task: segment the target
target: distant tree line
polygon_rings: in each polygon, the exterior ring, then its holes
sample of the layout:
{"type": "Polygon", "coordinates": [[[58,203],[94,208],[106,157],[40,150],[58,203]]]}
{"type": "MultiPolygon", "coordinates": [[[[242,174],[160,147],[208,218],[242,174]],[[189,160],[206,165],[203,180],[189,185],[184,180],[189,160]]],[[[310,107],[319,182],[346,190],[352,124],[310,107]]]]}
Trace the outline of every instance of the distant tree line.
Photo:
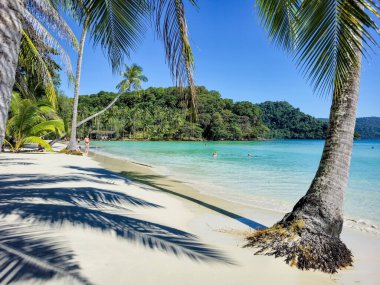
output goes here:
{"type": "Polygon", "coordinates": [[[359,138],[362,139],[380,139],[380,117],[364,117],[360,118],[356,118],[356,125],[355,130],[357,133],[359,138]]]}
{"type": "MultiPolygon", "coordinates": [[[[159,140],[249,140],[273,138],[280,139],[322,139],[326,131],[326,123],[303,113],[286,102],[265,102],[257,105],[247,101],[235,102],[231,99],[223,99],[218,91],[210,91],[201,86],[197,88],[198,95],[198,123],[191,123],[189,119],[189,110],[185,108],[186,104],[184,97],[179,96],[179,89],[175,87],[163,88],[156,88],[152,87],[142,91],[123,94],[114,106],[108,111],[83,126],[79,131],[79,135],[83,137],[91,131],[113,131],[116,138],[159,140]]],[[[79,105],[79,120],[83,119],[103,108],[116,97],[116,93],[102,91],[96,94],[80,96],[79,105]]],[[[72,99],[60,95],[59,101],[60,113],[65,122],[65,126],[69,126],[71,114],[70,106],[72,99]]]]}
{"type": "Polygon", "coordinates": [[[263,122],[270,130],[266,134],[267,138],[299,139],[324,139],[327,129],[327,123],[315,118],[300,111],[299,108],[295,108],[287,102],[284,101],[276,102],[267,101],[258,105],[262,112],[263,116],[263,122]]]}

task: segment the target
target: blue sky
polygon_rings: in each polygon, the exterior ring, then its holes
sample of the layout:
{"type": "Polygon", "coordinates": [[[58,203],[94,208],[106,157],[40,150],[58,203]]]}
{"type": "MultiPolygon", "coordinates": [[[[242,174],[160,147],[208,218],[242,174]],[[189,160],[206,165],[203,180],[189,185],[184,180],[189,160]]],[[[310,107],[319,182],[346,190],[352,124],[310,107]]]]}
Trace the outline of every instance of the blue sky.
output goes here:
{"type": "MultiPolygon", "coordinates": [[[[319,117],[328,117],[330,98],[315,95],[305,79],[300,75],[292,58],[273,46],[268,40],[256,14],[252,0],[241,0],[237,1],[225,0],[211,1],[199,0],[199,8],[187,7],[187,15],[191,44],[194,52],[196,69],[195,76],[196,85],[205,85],[209,90],[218,90],[224,98],[231,98],[235,101],[245,100],[257,103],[269,100],[274,101],[286,100],[306,113],[319,117]]],[[[115,87],[120,80],[120,75],[112,73],[110,66],[102,52],[99,48],[93,48],[91,42],[87,42],[83,62],[80,94],[89,94],[96,93],[102,90],[109,91],[116,91],[115,87]]],[[[142,66],[149,81],[144,84],[145,88],[152,86],[173,86],[168,67],[165,63],[163,44],[154,38],[154,34],[148,30],[145,38],[140,48],[127,59],[126,64],[136,63],[142,66]]],[[[363,62],[358,116],[380,116],[380,87],[378,83],[380,72],[380,56],[378,50],[376,54],[372,53],[370,59],[363,62]]],[[[64,78],[62,86],[64,92],[68,97],[73,97],[73,88],[68,86],[67,82],[64,78]]],[[[70,51],[73,65],[76,61],[76,54],[70,51]]],[[[80,32],[77,27],[72,27],[79,39],[80,32]]]]}

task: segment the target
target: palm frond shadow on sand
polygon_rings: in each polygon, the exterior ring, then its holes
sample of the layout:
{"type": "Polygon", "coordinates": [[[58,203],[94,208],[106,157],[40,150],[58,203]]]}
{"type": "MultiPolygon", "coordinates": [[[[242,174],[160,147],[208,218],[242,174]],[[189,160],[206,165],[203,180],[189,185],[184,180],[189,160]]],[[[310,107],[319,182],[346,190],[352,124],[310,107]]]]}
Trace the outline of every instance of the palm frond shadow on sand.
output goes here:
{"type": "MultiPolygon", "coordinates": [[[[149,207],[160,208],[161,206],[127,194],[93,187],[55,187],[35,188],[40,185],[39,181],[50,181],[49,175],[27,175],[23,177],[0,175],[0,218],[16,214],[21,222],[26,221],[31,222],[36,225],[50,225],[59,228],[62,224],[96,230],[106,233],[114,233],[117,237],[126,241],[143,245],[146,249],[157,250],[177,256],[185,256],[195,261],[214,262],[231,265],[235,263],[219,251],[201,243],[197,237],[187,232],[178,229],[136,218],[131,216],[132,212],[131,207],[149,207]]],[[[79,282],[89,284],[88,280],[80,276],[80,266],[74,262],[75,254],[65,247],[62,242],[58,242],[54,239],[46,238],[43,233],[35,234],[21,231],[14,225],[0,224],[0,284],[9,284],[16,280],[34,279],[43,281],[58,277],[65,274],[79,282]]],[[[71,174],[63,178],[56,177],[59,182],[69,181],[71,174]]],[[[87,181],[85,175],[82,180],[87,181]]]]}
{"type": "Polygon", "coordinates": [[[255,230],[258,230],[267,228],[266,226],[253,220],[216,206],[205,202],[187,195],[182,194],[171,190],[166,186],[168,185],[161,184],[156,181],[158,178],[162,178],[165,176],[154,174],[141,174],[136,172],[130,171],[123,171],[117,175],[107,170],[96,168],[85,168],[74,166],[70,166],[66,168],[78,170],[89,175],[92,175],[96,177],[102,177],[108,173],[112,173],[113,177],[118,177],[118,179],[123,179],[126,183],[130,184],[132,181],[139,184],[143,188],[147,190],[160,191],[165,192],[170,194],[192,202],[202,206],[218,213],[224,215],[233,219],[255,230]]]}
{"type": "Polygon", "coordinates": [[[43,282],[49,280],[63,278],[69,284],[91,284],[87,279],[80,274],[80,267],[74,260],[74,253],[68,248],[63,245],[63,242],[51,237],[45,232],[37,231],[29,226],[17,224],[17,225],[0,222],[0,284],[13,284],[14,282],[30,280],[43,282]]]}

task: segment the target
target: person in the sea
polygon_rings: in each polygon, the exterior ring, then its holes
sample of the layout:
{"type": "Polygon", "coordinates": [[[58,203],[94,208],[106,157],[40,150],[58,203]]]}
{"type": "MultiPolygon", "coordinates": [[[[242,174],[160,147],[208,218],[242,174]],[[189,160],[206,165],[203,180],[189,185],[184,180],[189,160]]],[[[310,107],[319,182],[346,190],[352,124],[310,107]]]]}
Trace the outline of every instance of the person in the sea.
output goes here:
{"type": "Polygon", "coordinates": [[[248,152],[248,157],[253,157],[253,155],[249,153],[248,152]]]}
{"type": "Polygon", "coordinates": [[[89,151],[90,140],[88,136],[86,136],[84,140],[85,146],[85,154],[88,155],[89,151]]]}
{"type": "Polygon", "coordinates": [[[215,150],[212,155],[213,158],[216,158],[217,156],[217,152],[215,150]]]}

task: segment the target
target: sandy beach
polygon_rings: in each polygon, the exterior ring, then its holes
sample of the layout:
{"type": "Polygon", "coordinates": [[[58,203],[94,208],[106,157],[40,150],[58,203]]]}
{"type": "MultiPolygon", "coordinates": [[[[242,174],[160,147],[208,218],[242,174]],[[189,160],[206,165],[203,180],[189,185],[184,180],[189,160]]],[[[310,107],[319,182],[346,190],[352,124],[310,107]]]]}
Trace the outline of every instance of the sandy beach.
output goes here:
{"type": "Polygon", "coordinates": [[[1,267],[7,266],[6,274],[0,277],[1,284],[102,284],[380,284],[379,263],[380,237],[345,227],[341,237],[354,254],[355,262],[353,267],[332,275],[310,271],[302,271],[285,264],[282,260],[271,257],[254,255],[253,249],[242,248],[245,243],[245,236],[255,228],[271,225],[282,217],[282,213],[244,206],[200,193],[188,184],[157,174],[148,166],[101,156],[87,157],[45,153],[16,154],[2,153],[0,157],[0,211],[2,219],[0,227],[3,236],[0,246],[1,267]]]}

